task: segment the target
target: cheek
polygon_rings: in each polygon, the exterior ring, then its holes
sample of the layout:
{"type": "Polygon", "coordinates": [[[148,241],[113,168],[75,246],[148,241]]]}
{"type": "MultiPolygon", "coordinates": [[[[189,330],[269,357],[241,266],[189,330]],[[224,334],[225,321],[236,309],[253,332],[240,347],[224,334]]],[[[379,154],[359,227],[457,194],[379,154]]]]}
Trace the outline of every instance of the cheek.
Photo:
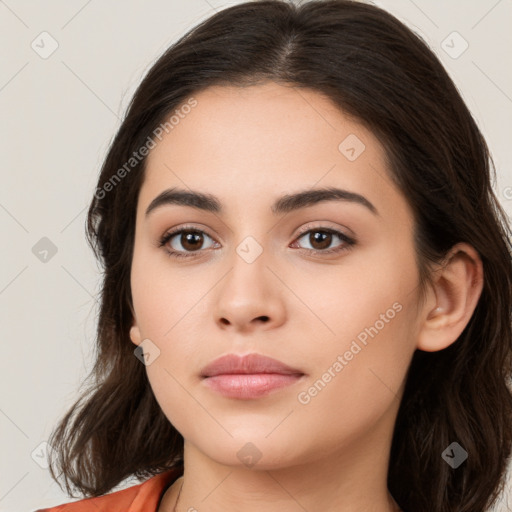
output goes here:
{"type": "Polygon", "coordinates": [[[215,275],[212,276],[211,270],[197,271],[190,266],[190,272],[177,271],[165,257],[136,246],[131,271],[131,284],[133,303],[142,340],[151,340],[153,353],[151,363],[146,365],[146,372],[153,392],[157,401],[170,422],[180,431],[189,432],[193,425],[189,425],[189,418],[194,418],[194,425],[202,416],[201,410],[190,412],[195,403],[191,397],[190,391],[193,380],[190,375],[196,375],[205,334],[196,321],[198,312],[205,307],[205,296],[215,283],[215,275]]]}
{"type": "Polygon", "coordinates": [[[415,348],[416,325],[417,287],[418,274],[413,252],[395,253],[380,251],[377,257],[360,258],[352,269],[348,264],[337,272],[316,275],[315,287],[305,279],[299,292],[311,299],[311,307],[324,325],[317,328],[318,334],[313,342],[304,339],[304,355],[310,363],[313,370],[311,377],[298,396],[299,410],[303,409],[303,422],[312,427],[313,418],[322,418],[322,428],[327,436],[336,436],[339,428],[346,432],[356,432],[365,425],[370,425],[388,409],[399,405],[402,384],[415,348]]]}
{"type": "Polygon", "coordinates": [[[209,269],[190,266],[185,269],[180,269],[166,257],[163,249],[158,250],[145,248],[135,249],[131,273],[131,286],[133,302],[141,335],[147,338],[154,338],[164,343],[173,336],[175,332],[183,329],[182,325],[201,308],[201,301],[219,278],[209,269]]]}
{"type": "Polygon", "coordinates": [[[415,301],[409,295],[391,294],[387,296],[368,296],[363,308],[347,303],[346,313],[333,318],[332,323],[337,334],[336,339],[322,346],[322,351],[312,351],[309,356],[315,369],[306,383],[297,392],[295,399],[293,427],[283,435],[292,435],[295,439],[307,438],[311,431],[317,432],[307,449],[310,458],[315,458],[335,447],[341,449],[365,438],[376,425],[383,421],[393,422],[401,400],[403,383],[414,351],[414,323],[415,301]]]}
{"type": "MultiPolygon", "coordinates": [[[[413,317],[409,317],[409,311],[413,311],[418,297],[418,273],[414,254],[408,247],[400,252],[394,250],[392,244],[383,244],[378,249],[364,250],[349,256],[338,265],[318,265],[314,268],[304,265],[297,270],[287,270],[285,281],[292,283],[294,292],[303,300],[291,309],[292,320],[303,324],[299,332],[312,332],[314,326],[315,338],[322,343],[323,350],[314,355],[325,364],[324,354],[342,352],[349,349],[352,340],[358,339],[363,343],[371,339],[386,340],[388,335],[397,340],[380,343],[385,346],[389,343],[397,343],[408,340],[409,336],[406,332],[390,334],[399,328],[413,327],[413,317]],[[293,315],[306,304],[302,316],[298,319],[293,315]]],[[[309,340],[305,337],[301,340],[309,345],[309,340]]]]}

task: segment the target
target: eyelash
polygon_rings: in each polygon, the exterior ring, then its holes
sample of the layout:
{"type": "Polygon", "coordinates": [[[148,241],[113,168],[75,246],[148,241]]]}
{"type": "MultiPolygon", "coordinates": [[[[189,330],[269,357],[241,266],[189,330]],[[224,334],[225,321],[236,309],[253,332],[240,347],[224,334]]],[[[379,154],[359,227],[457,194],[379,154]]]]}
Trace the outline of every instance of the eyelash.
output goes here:
{"type": "MultiPolygon", "coordinates": [[[[313,228],[306,228],[302,230],[296,240],[298,240],[306,234],[313,232],[319,232],[337,235],[344,244],[333,249],[320,250],[310,249],[301,249],[317,255],[323,255],[337,253],[341,253],[349,250],[357,243],[354,239],[335,229],[324,227],[315,227],[313,228]]],[[[175,235],[189,232],[203,234],[211,238],[206,232],[194,227],[182,226],[163,235],[158,244],[159,247],[164,247],[175,235]]],[[[196,256],[202,251],[200,250],[187,253],[188,252],[170,250],[166,247],[165,250],[169,257],[174,258],[188,258],[196,256]]]]}

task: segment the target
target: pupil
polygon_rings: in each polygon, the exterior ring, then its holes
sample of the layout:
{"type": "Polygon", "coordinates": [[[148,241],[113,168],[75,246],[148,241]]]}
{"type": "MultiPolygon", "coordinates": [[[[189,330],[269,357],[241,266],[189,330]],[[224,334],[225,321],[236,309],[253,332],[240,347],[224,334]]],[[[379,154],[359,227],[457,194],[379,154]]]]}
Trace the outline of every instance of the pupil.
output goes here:
{"type": "Polygon", "coordinates": [[[197,247],[201,245],[202,240],[202,236],[200,233],[194,232],[190,232],[186,234],[184,234],[185,239],[185,243],[182,242],[183,247],[187,248],[187,245],[189,245],[188,249],[193,249],[191,250],[197,249],[197,247]],[[195,242],[194,244],[194,240],[195,238],[195,242]]]}
{"type": "MultiPolygon", "coordinates": [[[[318,248],[323,249],[324,249],[328,247],[330,244],[330,237],[333,236],[329,233],[323,232],[314,232],[311,234],[314,242],[316,243],[320,242],[321,247],[318,248]]],[[[312,245],[314,246],[313,242],[312,245]]]]}

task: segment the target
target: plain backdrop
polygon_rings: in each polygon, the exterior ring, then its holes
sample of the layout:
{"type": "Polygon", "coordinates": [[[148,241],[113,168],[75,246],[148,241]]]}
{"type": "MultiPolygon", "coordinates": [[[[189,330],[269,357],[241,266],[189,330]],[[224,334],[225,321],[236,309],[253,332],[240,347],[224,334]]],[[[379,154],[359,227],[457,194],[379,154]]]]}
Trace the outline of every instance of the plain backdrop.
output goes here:
{"type": "MultiPolygon", "coordinates": [[[[58,420],[78,396],[79,386],[92,366],[97,305],[94,298],[99,288],[99,270],[84,236],[85,213],[91,199],[102,160],[138,82],[158,56],[181,35],[214,12],[234,3],[220,0],[153,0],[145,1],[53,0],[42,2],[0,1],[0,66],[1,157],[0,222],[2,233],[0,292],[2,355],[0,362],[1,395],[0,406],[0,511],[24,512],[73,500],[65,496],[42,463],[47,438],[58,420]]],[[[454,80],[487,139],[499,174],[494,187],[510,217],[512,210],[511,134],[512,124],[512,76],[509,56],[512,45],[512,2],[508,0],[382,0],[374,3],[390,11],[421,35],[440,58],[454,80]]],[[[118,489],[138,482],[132,480],[123,482],[118,489]]],[[[502,502],[500,512],[509,509],[502,502]]]]}

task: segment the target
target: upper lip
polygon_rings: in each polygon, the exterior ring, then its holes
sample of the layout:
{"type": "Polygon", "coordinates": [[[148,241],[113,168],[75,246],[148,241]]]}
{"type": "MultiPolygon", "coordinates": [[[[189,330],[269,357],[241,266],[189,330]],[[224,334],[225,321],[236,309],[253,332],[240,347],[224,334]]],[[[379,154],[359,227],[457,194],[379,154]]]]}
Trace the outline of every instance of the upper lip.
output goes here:
{"type": "Polygon", "coordinates": [[[265,356],[257,354],[250,354],[242,356],[234,354],[229,354],[216,359],[201,370],[201,377],[211,377],[223,374],[249,374],[268,373],[288,375],[304,374],[299,370],[291,367],[278,360],[265,356]]]}

